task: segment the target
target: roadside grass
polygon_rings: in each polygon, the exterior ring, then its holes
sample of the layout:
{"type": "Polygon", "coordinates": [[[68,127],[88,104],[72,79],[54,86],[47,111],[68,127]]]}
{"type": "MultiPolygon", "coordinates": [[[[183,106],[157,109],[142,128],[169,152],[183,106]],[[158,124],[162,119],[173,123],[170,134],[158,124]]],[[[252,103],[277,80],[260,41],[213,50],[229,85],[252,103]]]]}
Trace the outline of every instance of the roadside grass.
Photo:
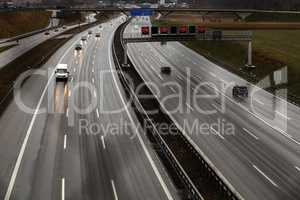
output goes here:
{"type": "MultiPolygon", "coordinates": [[[[288,30],[268,29],[266,30],[254,30],[253,41],[253,64],[258,67],[250,71],[244,67],[247,61],[247,44],[242,42],[214,41],[191,41],[183,42],[181,43],[192,49],[228,70],[238,75],[255,84],[260,80],[271,74],[275,71],[284,67],[287,66],[288,70],[288,81],[287,85],[289,100],[299,105],[300,105],[300,30],[288,30]]],[[[167,20],[161,20],[157,21],[153,21],[155,25],[169,25],[174,23],[167,20]]],[[[178,20],[175,24],[182,24],[183,22],[178,20]]]]}
{"type": "Polygon", "coordinates": [[[15,11],[17,12],[1,12],[0,15],[0,38],[7,38],[33,31],[47,27],[49,24],[49,17],[51,16],[51,12],[47,11],[28,11],[24,12],[20,11],[15,11]]]}
{"type": "Polygon", "coordinates": [[[16,44],[12,44],[14,45],[11,45],[0,47],[0,53],[5,51],[15,46],[16,46],[16,44]]]}

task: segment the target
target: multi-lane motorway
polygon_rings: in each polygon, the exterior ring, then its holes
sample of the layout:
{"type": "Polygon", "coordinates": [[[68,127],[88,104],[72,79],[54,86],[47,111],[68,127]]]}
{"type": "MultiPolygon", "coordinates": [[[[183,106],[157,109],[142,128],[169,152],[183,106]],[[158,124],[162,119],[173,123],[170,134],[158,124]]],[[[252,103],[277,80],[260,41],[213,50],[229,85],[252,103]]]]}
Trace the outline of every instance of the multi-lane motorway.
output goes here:
{"type": "MultiPolygon", "coordinates": [[[[147,43],[129,44],[129,56],[144,80],[153,83],[158,87],[154,91],[166,110],[197,150],[207,157],[227,182],[245,199],[299,199],[300,177],[300,138],[299,131],[300,109],[256,87],[214,64],[191,50],[176,42],[171,42],[164,45],[157,43],[147,43]],[[231,92],[232,85],[225,91],[220,90],[224,86],[230,85],[231,81],[241,85],[248,85],[253,94],[252,99],[240,101],[233,98],[231,92]],[[213,124],[219,120],[225,124],[230,123],[234,125],[234,134],[223,134],[222,129],[216,130],[216,127],[210,127],[209,134],[201,134],[199,129],[192,129],[195,122],[201,124],[206,123],[213,124]],[[193,101],[192,97],[187,97],[188,92],[202,95],[211,94],[218,94],[218,98],[203,98],[193,101]],[[162,66],[168,66],[172,68],[172,75],[165,75],[160,72],[162,66]],[[182,103],[183,111],[177,109],[179,98],[174,97],[183,91],[182,103]],[[199,106],[203,110],[215,111],[211,114],[202,114],[199,106]],[[199,84],[204,83],[210,83],[197,88],[199,84]],[[225,104],[221,103],[221,98],[225,98],[225,104]],[[216,86],[217,90],[212,89],[211,85],[216,86]],[[223,111],[221,105],[226,105],[223,111]]],[[[141,18],[134,21],[126,28],[125,33],[133,33],[139,31],[134,24],[149,24],[149,19],[141,18]]]]}
{"type": "Polygon", "coordinates": [[[115,67],[112,60],[111,49],[113,33],[122,20],[118,18],[109,23],[102,24],[102,28],[96,27],[89,30],[101,33],[101,38],[96,38],[94,34],[88,37],[87,41],[83,43],[83,51],[75,52],[74,45],[80,42],[81,35],[87,35],[87,30],[73,38],[51,57],[49,61],[40,69],[44,70],[50,69],[50,76],[46,78],[38,75],[33,75],[22,84],[20,97],[26,106],[33,108],[33,114],[27,113],[14,101],[10,104],[0,119],[0,157],[1,161],[0,170],[0,198],[5,200],[12,199],[38,199],[76,199],[80,200],[85,199],[178,199],[176,191],[162,164],[152,149],[151,145],[142,131],[137,125],[137,120],[130,107],[125,106],[126,102],[121,85],[114,71],[115,67]],[[57,83],[52,74],[54,67],[59,63],[69,64],[71,79],[67,85],[61,82],[57,83]],[[74,112],[74,107],[70,106],[72,102],[80,108],[88,106],[90,102],[96,100],[96,106],[83,113],[74,112]],[[92,125],[85,130],[80,124],[83,120],[92,125]],[[91,90],[84,86],[78,87],[80,82],[91,86],[91,90]]]}
{"type": "MultiPolygon", "coordinates": [[[[81,41],[81,37],[88,35],[86,31],[74,37],[55,53],[42,68],[40,72],[48,71],[50,76],[33,75],[20,84],[20,93],[16,93],[15,99],[6,109],[0,119],[0,199],[20,199],[73,199],[179,199],[178,194],[166,170],[154,152],[149,141],[141,129],[132,109],[126,106],[126,96],[116,74],[112,57],[111,46],[114,31],[123,20],[119,17],[105,24],[89,29],[93,31],[86,42],[81,41]],[[52,72],[58,63],[68,64],[71,78],[68,83],[56,82],[52,72]],[[74,51],[74,45],[81,42],[83,46],[82,51],[74,51]],[[100,32],[101,38],[95,38],[95,32],[100,32]],[[31,108],[31,112],[23,110],[25,106],[31,108]],[[78,112],[79,108],[88,112],[78,112]]],[[[300,137],[298,133],[300,114],[299,108],[271,95],[239,78],[178,43],[172,42],[165,45],[158,43],[129,44],[129,56],[142,77],[158,86],[159,93],[157,97],[163,102],[162,106],[197,150],[209,160],[221,176],[245,199],[299,199],[300,177],[300,137]],[[251,91],[255,91],[252,100],[238,101],[232,97],[230,89],[223,91],[217,91],[218,98],[214,99],[203,98],[194,102],[187,95],[183,95],[181,106],[183,110],[172,112],[178,104],[178,99],[165,97],[173,97],[181,91],[187,94],[194,91],[203,95],[212,93],[212,87],[207,85],[197,89],[197,85],[205,81],[213,84],[220,88],[233,81],[239,84],[247,84],[251,91]],[[218,121],[234,125],[234,134],[224,134],[215,127],[209,129],[209,134],[201,134],[195,129],[188,130],[186,125],[192,125],[196,121],[200,124],[212,124],[218,121]],[[172,66],[172,73],[168,75],[162,74],[160,70],[162,66],[172,66]],[[206,110],[215,110],[213,114],[202,114],[196,106],[206,110]],[[225,110],[221,110],[221,96],[225,99],[225,110]],[[175,85],[165,85],[169,82],[175,85]]],[[[127,27],[126,32],[138,32],[133,23],[127,27]]],[[[145,17],[140,24],[150,23],[145,17]]]]}

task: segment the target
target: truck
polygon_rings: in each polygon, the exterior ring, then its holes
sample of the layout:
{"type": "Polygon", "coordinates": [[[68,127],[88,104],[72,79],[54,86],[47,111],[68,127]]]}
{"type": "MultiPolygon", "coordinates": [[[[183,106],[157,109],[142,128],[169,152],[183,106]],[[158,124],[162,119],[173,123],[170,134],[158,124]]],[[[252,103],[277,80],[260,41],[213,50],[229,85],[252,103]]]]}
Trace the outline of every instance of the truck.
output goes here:
{"type": "Polygon", "coordinates": [[[55,73],[56,81],[68,81],[69,76],[68,65],[66,64],[59,64],[56,66],[55,73]]]}

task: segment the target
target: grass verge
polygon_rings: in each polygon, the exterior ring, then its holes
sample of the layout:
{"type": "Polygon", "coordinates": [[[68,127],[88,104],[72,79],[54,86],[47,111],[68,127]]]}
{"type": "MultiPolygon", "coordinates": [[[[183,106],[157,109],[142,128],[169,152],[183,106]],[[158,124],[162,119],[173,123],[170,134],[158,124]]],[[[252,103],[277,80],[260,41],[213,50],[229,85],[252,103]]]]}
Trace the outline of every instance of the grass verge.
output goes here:
{"type": "Polygon", "coordinates": [[[25,12],[21,11],[17,11],[15,12],[1,12],[0,15],[0,38],[6,38],[15,36],[23,34],[30,32],[47,27],[49,24],[49,17],[51,16],[51,12],[45,11],[27,11],[25,12]]]}

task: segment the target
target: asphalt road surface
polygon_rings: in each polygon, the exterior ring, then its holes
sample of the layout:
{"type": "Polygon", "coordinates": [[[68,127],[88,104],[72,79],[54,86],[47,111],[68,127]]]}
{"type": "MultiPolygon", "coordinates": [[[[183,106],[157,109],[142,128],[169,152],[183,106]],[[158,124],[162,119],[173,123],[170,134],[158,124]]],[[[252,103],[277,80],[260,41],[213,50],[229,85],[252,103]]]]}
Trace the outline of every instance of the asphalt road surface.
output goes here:
{"type": "Polygon", "coordinates": [[[43,72],[49,68],[49,78],[38,75],[33,75],[22,84],[19,95],[22,101],[16,100],[11,103],[0,118],[0,161],[0,199],[31,200],[71,199],[75,200],[116,199],[177,199],[178,196],[172,182],[160,161],[156,156],[147,138],[138,126],[138,121],[130,107],[125,107],[126,101],[121,85],[114,71],[115,67],[112,59],[111,50],[112,34],[121,22],[120,17],[102,25],[102,28],[98,27],[92,28],[93,33],[83,45],[83,51],[74,51],[74,45],[80,42],[81,36],[87,35],[87,31],[73,38],[53,55],[49,61],[42,67],[43,72]],[[68,83],[56,82],[53,76],[53,69],[59,63],[68,64],[71,78],[68,83]],[[25,107],[33,108],[33,113],[29,114],[25,107]],[[101,38],[96,38],[94,33],[101,32],[101,38]],[[20,102],[24,103],[23,107],[20,102]]]}
{"type": "MultiPolygon", "coordinates": [[[[135,66],[145,81],[153,83],[157,87],[153,90],[165,108],[181,130],[185,133],[195,148],[209,159],[220,173],[244,199],[252,200],[300,199],[300,137],[299,130],[300,112],[299,108],[255,86],[214,64],[202,56],[176,42],[168,42],[165,46],[158,43],[147,43],[129,44],[128,53],[135,66]],[[248,99],[236,99],[232,97],[231,86],[236,85],[247,85],[253,95],[248,99]],[[161,66],[168,66],[172,68],[171,75],[161,74],[161,66]],[[222,123],[225,128],[234,126],[234,131],[227,132],[222,129],[222,123]],[[193,100],[193,94],[202,95],[201,99],[193,100]],[[206,94],[216,95],[216,98],[204,98],[206,94]],[[198,127],[204,124],[209,126],[203,130],[198,127]],[[203,114],[203,110],[213,112],[210,114],[203,114]],[[221,122],[219,127],[212,125],[221,122]],[[221,88],[229,86],[225,91],[221,88]],[[221,105],[225,105],[223,111],[221,105]]],[[[144,24],[150,24],[148,19],[144,17],[133,21],[126,29],[125,34],[139,32],[139,25],[144,24]]],[[[276,72],[275,82],[281,83],[285,81],[283,68],[282,72],[276,72]]],[[[267,77],[257,85],[266,88],[270,82],[270,77],[267,77]]],[[[280,90],[280,95],[284,94],[284,90],[280,90]]]]}

